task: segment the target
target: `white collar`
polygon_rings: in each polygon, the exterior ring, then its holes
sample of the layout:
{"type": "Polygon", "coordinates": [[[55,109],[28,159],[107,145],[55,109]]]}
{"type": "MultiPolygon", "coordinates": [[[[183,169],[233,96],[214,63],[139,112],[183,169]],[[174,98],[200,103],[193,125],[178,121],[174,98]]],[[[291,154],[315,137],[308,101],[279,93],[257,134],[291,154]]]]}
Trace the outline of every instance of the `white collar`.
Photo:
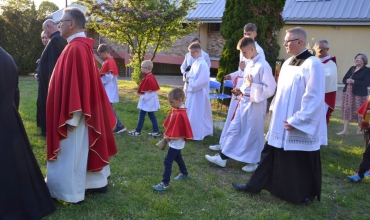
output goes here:
{"type": "Polygon", "coordinates": [[[86,38],[85,32],[80,32],[76,33],[68,37],[67,40],[68,43],[74,39],[78,37],[82,37],[86,38]]]}
{"type": "Polygon", "coordinates": [[[325,56],[327,57],[319,58],[321,61],[322,62],[332,57],[329,55],[325,56]]]}

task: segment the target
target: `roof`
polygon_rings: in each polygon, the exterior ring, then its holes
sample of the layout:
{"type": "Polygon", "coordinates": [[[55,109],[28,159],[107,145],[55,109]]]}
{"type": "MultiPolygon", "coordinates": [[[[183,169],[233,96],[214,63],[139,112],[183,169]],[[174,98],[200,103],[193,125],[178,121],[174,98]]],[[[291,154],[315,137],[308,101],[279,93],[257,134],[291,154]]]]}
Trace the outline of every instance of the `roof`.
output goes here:
{"type": "Polygon", "coordinates": [[[195,5],[196,9],[192,11],[190,11],[186,17],[187,20],[191,20],[198,19],[202,22],[205,23],[221,23],[223,14],[224,13],[226,0],[198,0],[198,2],[196,6],[195,5]]]}
{"type": "Polygon", "coordinates": [[[337,25],[370,25],[370,0],[287,0],[284,7],[283,16],[285,24],[294,24],[337,25]]]}
{"type": "MultiPolygon", "coordinates": [[[[195,9],[194,10],[189,12],[189,13],[186,17],[187,20],[191,20],[198,19],[202,22],[205,23],[221,23],[223,14],[225,8],[225,4],[226,0],[198,0],[198,2],[195,9]]],[[[64,8],[63,8],[59,10],[50,15],[53,20],[57,22],[59,21],[62,16],[64,8]]],[[[86,12],[86,8],[80,5],[76,4],[71,4],[67,6],[70,7],[76,7],[80,9],[84,12],[86,12]]],[[[105,2],[104,0],[99,0],[96,2],[100,3],[105,2]]]]}
{"type": "MultiPolygon", "coordinates": [[[[50,15],[51,19],[52,19],[58,23],[61,18],[62,17],[64,8],[62,8],[55,12],[50,15]]],[[[70,7],[74,7],[78,8],[84,12],[86,12],[86,8],[78,4],[71,4],[67,6],[70,7]]],[[[102,1],[103,0],[98,0],[98,2],[102,1]]]]}

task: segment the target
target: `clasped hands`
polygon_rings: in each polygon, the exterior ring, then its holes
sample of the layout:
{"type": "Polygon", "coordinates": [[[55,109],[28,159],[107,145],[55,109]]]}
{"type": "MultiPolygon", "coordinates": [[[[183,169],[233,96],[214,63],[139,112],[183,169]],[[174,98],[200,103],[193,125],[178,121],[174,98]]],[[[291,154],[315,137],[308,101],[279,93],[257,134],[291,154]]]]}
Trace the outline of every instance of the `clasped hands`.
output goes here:
{"type": "Polygon", "coordinates": [[[350,78],[346,80],[346,83],[349,84],[354,84],[354,80],[350,78]]]}

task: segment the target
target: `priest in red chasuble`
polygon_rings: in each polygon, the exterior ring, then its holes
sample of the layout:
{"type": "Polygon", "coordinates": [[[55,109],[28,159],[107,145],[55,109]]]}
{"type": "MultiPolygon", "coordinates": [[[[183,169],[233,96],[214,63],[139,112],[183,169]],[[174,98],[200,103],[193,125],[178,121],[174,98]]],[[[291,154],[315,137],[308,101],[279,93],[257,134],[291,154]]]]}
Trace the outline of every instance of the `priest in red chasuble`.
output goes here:
{"type": "Polygon", "coordinates": [[[93,49],[93,39],[87,38],[84,31],[86,21],[83,12],[76,8],[66,8],[60,21],[59,26],[61,36],[67,40],[68,44],[62,53],[57,62],[50,81],[47,104],[47,183],[52,197],[71,203],[78,203],[84,200],[85,193],[103,193],[107,191],[107,178],[110,174],[109,157],[117,153],[116,143],[112,131],[116,123],[115,116],[102,84],[96,64],[93,49]]]}
{"type": "Polygon", "coordinates": [[[336,58],[333,56],[329,55],[328,50],[329,52],[329,45],[328,41],[324,40],[321,40],[317,42],[315,46],[316,56],[320,59],[323,64],[325,72],[325,101],[327,109],[326,117],[326,121],[328,125],[329,124],[329,120],[331,115],[335,108],[336,95],[337,87],[337,69],[336,58]]]}

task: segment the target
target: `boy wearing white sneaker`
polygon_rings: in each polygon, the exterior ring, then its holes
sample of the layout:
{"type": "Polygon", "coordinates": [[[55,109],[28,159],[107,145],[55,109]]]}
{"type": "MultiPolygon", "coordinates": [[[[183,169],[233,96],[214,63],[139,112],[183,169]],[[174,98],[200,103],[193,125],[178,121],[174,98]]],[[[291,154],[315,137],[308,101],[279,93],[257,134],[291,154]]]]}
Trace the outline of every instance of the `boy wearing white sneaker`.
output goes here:
{"type": "Polygon", "coordinates": [[[178,165],[180,170],[180,174],[173,179],[178,180],[182,180],[188,178],[188,172],[185,164],[182,157],[181,152],[185,145],[185,140],[189,140],[193,139],[193,135],[191,127],[186,111],[187,110],[184,105],[183,102],[185,95],[183,90],[179,88],[173,88],[168,94],[168,100],[170,104],[173,108],[165,120],[163,124],[166,130],[164,134],[164,139],[160,141],[157,145],[163,150],[167,142],[169,145],[169,147],[167,155],[164,161],[164,170],[162,182],[151,187],[157,191],[164,191],[169,189],[170,178],[172,170],[172,165],[174,160],[178,165]],[[162,142],[161,146],[158,145],[162,142]]]}
{"type": "MultiPolygon", "coordinates": [[[[110,103],[118,103],[119,101],[118,87],[117,78],[119,75],[118,69],[115,62],[113,57],[110,55],[109,51],[109,47],[105,44],[100,44],[97,50],[97,51],[99,55],[104,61],[104,62],[100,71],[100,76],[110,103]]],[[[116,128],[112,131],[116,134],[123,132],[127,129],[126,128],[119,119],[116,113],[113,108],[114,113],[116,117],[116,128]]]]}
{"type": "Polygon", "coordinates": [[[266,60],[257,52],[254,39],[245,37],[238,42],[238,48],[242,53],[245,58],[250,60],[245,68],[244,80],[242,86],[235,92],[241,96],[233,118],[224,138],[222,145],[222,152],[213,156],[207,155],[205,156],[207,160],[220,166],[225,168],[228,157],[241,162],[248,163],[248,165],[242,168],[243,171],[252,172],[257,168],[257,164],[260,160],[264,142],[264,122],[266,111],[267,99],[274,94],[276,86],[275,80],[272,74],[272,70],[266,60]]]}
{"type": "Polygon", "coordinates": [[[154,137],[158,137],[161,135],[159,131],[157,120],[155,116],[154,112],[159,110],[160,105],[157,92],[160,88],[156,80],[156,79],[152,73],[153,63],[149,60],[144,60],[141,65],[141,70],[143,77],[139,85],[138,92],[140,95],[140,97],[137,108],[140,109],[138,123],[136,129],[127,133],[131,136],[137,136],[141,135],[141,131],[144,124],[146,113],[148,115],[152,123],[152,128],[153,132],[148,135],[154,137]]]}
{"type": "MultiPolygon", "coordinates": [[[[227,131],[230,124],[238,103],[239,103],[239,98],[233,94],[230,101],[227,117],[225,121],[220,138],[219,143],[220,144],[212,145],[209,148],[210,150],[219,151],[221,150],[222,143],[226,134],[227,131]]],[[[246,59],[240,51],[240,61],[238,70],[234,72],[224,76],[225,81],[226,80],[232,80],[233,84],[233,89],[241,88],[240,87],[243,82],[244,71],[245,67],[250,60],[246,59]]],[[[248,37],[254,39],[257,35],[257,29],[256,25],[252,23],[247,23],[244,27],[243,33],[245,37],[248,37]]],[[[259,46],[257,42],[255,41],[256,50],[260,54],[261,58],[265,59],[265,55],[263,49],[259,46]]]]}

